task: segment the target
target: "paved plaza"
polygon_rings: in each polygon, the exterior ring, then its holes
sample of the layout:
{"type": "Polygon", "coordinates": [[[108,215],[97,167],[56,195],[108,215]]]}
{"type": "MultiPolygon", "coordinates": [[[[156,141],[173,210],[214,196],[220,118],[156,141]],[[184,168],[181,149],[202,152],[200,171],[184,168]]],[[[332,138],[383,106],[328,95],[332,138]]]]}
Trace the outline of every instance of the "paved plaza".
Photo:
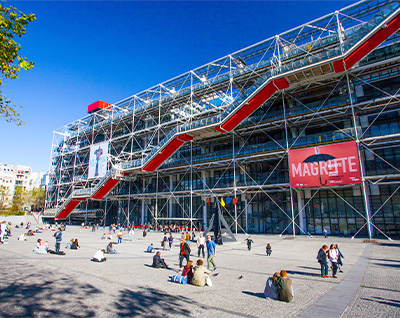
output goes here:
{"type": "MultiPolygon", "coordinates": [[[[376,243],[364,243],[362,238],[355,239],[332,237],[326,239],[320,237],[252,235],[254,243],[251,251],[247,251],[244,234],[237,235],[238,242],[227,242],[217,248],[216,260],[217,270],[211,275],[213,287],[198,287],[173,283],[170,278],[178,268],[179,233],[174,234],[175,241],[171,250],[163,251],[160,244],[163,234],[150,232],[144,241],[141,231],[135,231],[134,239],[130,242],[128,233],[124,232],[123,243],[114,246],[121,254],[108,255],[105,263],[96,263],[89,261],[97,250],[106,247],[108,241],[100,239],[103,233],[108,234],[108,230],[98,229],[95,233],[77,226],[69,226],[63,234],[62,250],[66,252],[65,256],[36,254],[32,252],[37,239],[48,240],[52,249],[55,241],[52,231],[44,231],[24,241],[16,240],[23,230],[13,228],[8,243],[0,246],[1,275],[0,280],[0,317],[190,317],[392,317],[400,317],[400,245],[399,241],[380,240],[376,243]],[[343,270],[338,279],[321,277],[316,255],[322,244],[338,243],[345,257],[343,270]],[[264,299],[263,292],[267,278],[280,269],[285,269],[293,280],[295,299],[290,303],[264,299]],[[161,250],[161,255],[173,270],[151,268],[153,254],[143,252],[150,243],[161,250]],[[81,248],[77,250],[64,249],[66,242],[72,238],[78,238],[81,248]],[[272,256],[266,257],[265,247],[268,242],[272,245],[272,256]]],[[[197,261],[197,247],[193,241],[191,259],[197,261]]]]}

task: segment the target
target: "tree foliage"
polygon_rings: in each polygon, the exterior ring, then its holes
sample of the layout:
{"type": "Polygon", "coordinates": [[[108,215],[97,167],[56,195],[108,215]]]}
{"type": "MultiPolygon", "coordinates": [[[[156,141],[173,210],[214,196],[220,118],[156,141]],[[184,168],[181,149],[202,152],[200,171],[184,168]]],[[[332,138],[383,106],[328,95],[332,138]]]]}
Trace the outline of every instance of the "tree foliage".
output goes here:
{"type": "Polygon", "coordinates": [[[3,210],[6,205],[9,192],[8,188],[2,185],[0,187],[0,211],[3,210]]]}
{"type": "Polygon", "coordinates": [[[17,214],[20,210],[25,209],[29,209],[33,211],[43,209],[45,201],[45,190],[41,188],[34,188],[29,191],[24,188],[20,186],[16,186],[14,192],[11,202],[7,202],[7,197],[9,193],[8,189],[4,186],[0,186],[0,213],[6,214],[13,215],[17,214]]]}
{"type": "Polygon", "coordinates": [[[15,123],[19,125],[23,124],[20,118],[17,109],[23,106],[17,106],[11,101],[3,95],[1,87],[5,85],[4,82],[5,79],[14,79],[18,78],[17,74],[21,69],[28,70],[32,68],[34,64],[33,62],[18,54],[21,49],[21,45],[15,41],[15,37],[21,37],[25,34],[27,25],[36,19],[35,14],[25,14],[19,11],[14,7],[5,7],[4,2],[0,2],[0,72],[0,117],[3,117],[6,121],[15,123]]]}

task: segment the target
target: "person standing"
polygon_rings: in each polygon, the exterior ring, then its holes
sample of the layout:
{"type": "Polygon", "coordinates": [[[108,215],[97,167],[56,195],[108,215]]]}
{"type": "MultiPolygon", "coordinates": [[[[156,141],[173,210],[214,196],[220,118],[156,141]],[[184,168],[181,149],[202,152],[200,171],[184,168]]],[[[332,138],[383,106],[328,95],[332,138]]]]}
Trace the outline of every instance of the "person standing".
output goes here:
{"type": "Polygon", "coordinates": [[[343,263],[342,260],[344,257],[339,248],[339,246],[337,243],[335,246],[336,251],[337,249],[338,257],[338,263],[337,261],[339,272],[343,272],[341,268],[342,265],[343,267],[343,263]]]}
{"type": "Polygon", "coordinates": [[[57,253],[60,251],[60,247],[62,239],[62,235],[61,228],[58,228],[56,233],[54,233],[54,235],[52,236],[54,236],[56,240],[55,249],[57,253]]]}
{"type": "Polygon", "coordinates": [[[143,231],[143,239],[145,240],[147,233],[145,228],[143,231]]]}
{"type": "Polygon", "coordinates": [[[270,243],[268,243],[266,247],[266,251],[268,257],[269,255],[270,257],[272,250],[270,243]]]}
{"type": "Polygon", "coordinates": [[[162,244],[163,250],[166,250],[167,246],[168,238],[166,232],[164,232],[164,235],[162,240],[162,244]]]}
{"type": "Polygon", "coordinates": [[[338,262],[338,250],[336,249],[334,244],[331,244],[328,253],[329,259],[331,263],[332,267],[332,276],[333,278],[337,278],[338,262]]]}
{"type": "Polygon", "coordinates": [[[251,236],[247,236],[249,237],[244,240],[247,241],[248,252],[249,251],[251,250],[251,244],[254,243],[252,239],[251,240],[251,236]]]}
{"type": "Polygon", "coordinates": [[[129,233],[130,241],[134,240],[133,239],[134,234],[134,230],[133,225],[130,229],[129,233]]]}
{"type": "Polygon", "coordinates": [[[182,268],[182,262],[184,258],[186,259],[187,263],[189,262],[189,258],[190,254],[191,251],[189,246],[186,241],[182,238],[180,241],[180,246],[179,263],[179,267],[182,268]]]}
{"type": "Polygon", "coordinates": [[[198,239],[197,238],[198,253],[198,257],[200,257],[200,253],[202,252],[203,258],[205,257],[205,253],[204,249],[205,245],[205,239],[202,232],[201,234],[200,232],[200,235],[198,239]]]}
{"type": "Polygon", "coordinates": [[[173,243],[174,238],[173,237],[171,232],[169,237],[168,238],[169,247],[170,251],[173,243]]]}
{"type": "Polygon", "coordinates": [[[211,263],[214,267],[214,270],[216,270],[216,265],[214,261],[214,257],[216,257],[216,245],[214,241],[213,242],[210,235],[208,235],[206,244],[208,256],[207,261],[207,269],[210,270],[210,265],[211,263]]]}
{"type": "Polygon", "coordinates": [[[328,260],[327,253],[328,247],[327,245],[323,245],[321,249],[318,252],[317,259],[321,266],[321,276],[324,278],[330,277],[328,275],[328,260]]]}
{"type": "Polygon", "coordinates": [[[323,229],[323,234],[326,239],[328,237],[328,233],[326,228],[323,229]]]}
{"type": "Polygon", "coordinates": [[[122,228],[117,235],[118,243],[119,244],[123,243],[122,242],[122,235],[123,237],[122,228]]]}

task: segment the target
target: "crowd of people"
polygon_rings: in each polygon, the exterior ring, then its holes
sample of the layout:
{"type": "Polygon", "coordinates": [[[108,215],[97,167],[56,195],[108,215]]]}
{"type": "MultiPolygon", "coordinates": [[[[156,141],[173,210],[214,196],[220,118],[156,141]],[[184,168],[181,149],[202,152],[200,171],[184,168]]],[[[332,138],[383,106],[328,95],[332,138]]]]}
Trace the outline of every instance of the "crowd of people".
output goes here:
{"type": "MultiPolygon", "coordinates": [[[[176,282],[190,284],[201,287],[206,286],[212,286],[210,273],[217,270],[217,266],[215,261],[217,245],[210,234],[205,237],[203,233],[199,233],[198,238],[194,231],[182,231],[179,243],[179,265],[178,274],[172,276],[172,280],[176,282]],[[197,254],[198,259],[195,263],[190,257],[197,254]],[[192,241],[197,247],[197,251],[192,251],[192,241]],[[201,258],[207,258],[207,266],[204,262],[201,258]]],[[[268,299],[272,299],[290,302],[294,299],[293,282],[287,275],[284,269],[267,279],[264,295],[268,299]]],[[[323,245],[318,252],[317,259],[321,267],[321,277],[326,278],[331,276],[328,275],[330,267],[332,273],[331,277],[338,278],[337,273],[342,271],[341,267],[343,264],[344,257],[339,248],[339,244],[331,244],[329,249],[327,245],[323,245]]],[[[43,241],[38,238],[33,251],[38,254],[53,254],[66,255],[61,249],[63,233],[67,227],[64,225],[56,225],[56,227],[47,225],[40,229],[39,228],[31,229],[31,224],[27,223],[25,228],[29,231],[20,235],[19,240],[26,240],[26,236],[32,236],[41,232],[40,230],[54,230],[53,236],[55,241],[55,250],[50,250],[48,241],[43,241]]],[[[114,247],[114,244],[122,244],[123,230],[122,226],[112,224],[109,228],[109,236],[104,233],[101,239],[107,239],[110,241],[105,248],[97,251],[91,260],[95,262],[102,262],[106,261],[105,254],[120,254],[114,247]],[[117,242],[112,241],[112,233],[117,233],[117,242]]],[[[165,259],[161,257],[161,252],[151,243],[145,252],[151,253],[155,253],[152,260],[152,267],[171,270],[171,267],[167,265],[165,259]]],[[[164,231],[161,241],[161,246],[163,251],[172,249],[174,240],[175,226],[162,227],[164,231]]],[[[4,244],[11,235],[12,226],[11,222],[0,222],[0,242],[4,244]]],[[[80,246],[77,238],[73,238],[68,241],[65,248],[72,250],[78,250],[80,246]]],[[[249,235],[245,240],[247,247],[250,252],[254,241],[249,235]]],[[[129,240],[132,241],[134,234],[134,226],[128,227],[129,240]]],[[[271,256],[272,250],[271,244],[267,243],[265,252],[267,256],[271,256]]],[[[146,238],[148,231],[152,229],[150,225],[143,228],[143,239],[146,238]]],[[[98,228],[99,224],[93,224],[88,228],[95,232],[98,228]]],[[[19,227],[24,228],[24,224],[22,223],[19,227]]]]}

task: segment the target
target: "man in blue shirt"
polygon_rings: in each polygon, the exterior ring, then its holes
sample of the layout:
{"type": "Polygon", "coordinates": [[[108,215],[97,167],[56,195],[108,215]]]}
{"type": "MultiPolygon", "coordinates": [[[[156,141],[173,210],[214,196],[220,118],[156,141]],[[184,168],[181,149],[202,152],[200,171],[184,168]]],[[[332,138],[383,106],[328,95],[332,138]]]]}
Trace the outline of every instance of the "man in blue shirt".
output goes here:
{"type": "Polygon", "coordinates": [[[147,251],[149,253],[153,253],[154,252],[153,243],[150,243],[152,244],[148,246],[147,251]]]}
{"type": "Polygon", "coordinates": [[[209,235],[208,234],[206,244],[208,256],[207,261],[207,267],[209,271],[210,269],[210,263],[214,266],[214,270],[216,270],[216,265],[214,261],[214,257],[216,256],[216,246],[215,242],[211,240],[211,236],[209,235]]]}

